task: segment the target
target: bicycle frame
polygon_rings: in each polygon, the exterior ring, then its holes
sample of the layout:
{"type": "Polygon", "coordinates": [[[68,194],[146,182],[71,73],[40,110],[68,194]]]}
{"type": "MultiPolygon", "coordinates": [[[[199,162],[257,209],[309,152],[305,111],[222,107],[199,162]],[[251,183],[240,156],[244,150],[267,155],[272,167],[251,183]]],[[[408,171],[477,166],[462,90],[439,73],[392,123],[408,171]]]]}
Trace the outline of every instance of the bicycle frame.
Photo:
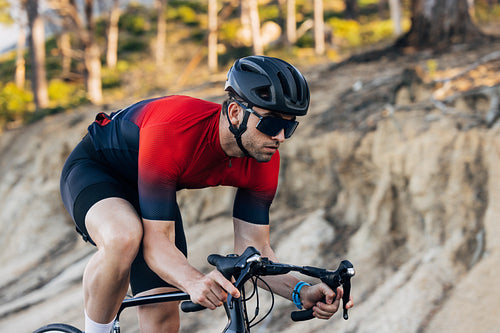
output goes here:
{"type": "Polygon", "coordinates": [[[120,307],[115,320],[113,327],[113,333],[120,333],[120,328],[119,319],[121,312],[127,308],[143,305],[145,305],[166,302],[178,301],[189,300],[190,296],[183,292],[169,292],[171,293],[166,293],[144,296],[124,299],[120,307]]]}
{"type": "MultiPolygon", "coordinates": [[[[170,293],[166,293],[144,296],[125,299],[122,303],[116,317],[113,328],[113,333],[121,333],[120,329],[119,318],[123,310],[132,307],[165,302],[178,301],[184,301],[190,299],[189,295],[183,292],[172,292],[170,293]]],[[[225,301],[224,306],[228,320],[228,323],[223,333],[246,333],[250,332],[250,328],[247,325],[245,319],[245,304],[241,297],[237,299],[233,299],[232,305],[228,305],[225,301]]]]}

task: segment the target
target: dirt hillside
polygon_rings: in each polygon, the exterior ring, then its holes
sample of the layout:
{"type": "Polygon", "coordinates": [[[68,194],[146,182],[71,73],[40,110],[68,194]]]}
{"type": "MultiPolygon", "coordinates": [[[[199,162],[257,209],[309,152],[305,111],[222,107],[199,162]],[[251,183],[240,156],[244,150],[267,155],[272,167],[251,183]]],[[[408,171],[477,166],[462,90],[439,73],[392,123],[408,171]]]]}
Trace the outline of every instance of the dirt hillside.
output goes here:
{"type": "MultiPolygon", "coordinates": [[[[352,261],[356,269],[352,292],[356,305],[346,322],[339,316],[327,322],[318,320],[295,324],[288,318],[294,304],[279,299],[272,314],[255,332],[320,332],[328,330],[339,332],[498,332],[500,328],[500,291],[497,280],[500,273],[500,185],[500,128],[497,122],[500,103],[500,44],[490,44],[474,48],[458,47],[446,54],[421,53],[402,56],[389,55],[370,61],[352,60],[341,65],[328,64],[305,70],[313,91],[310,114],[302,120],[295,136],[281,148],[282,160],[279,191],[272,209],[272,237],[275,249],[282,261],[335,268],[340,260],[346,258],[352,261]]],[[[59,174],[65,158],[84,134],[99,108],[89,106],[50,117],[31,125],[4,133],[0,137],[0,268],[0,327],[2,332],[28,332],[48,322],[67,322],[83,328],[81,278],[86,262],[94,249],[79,239],[59,197],[59,174]]],[[[192,263],[203,270],[209,269],[205,259],[207,253],[230,253],[232,245],[232,226],[230,220],[233,190],[228,188],[181,192],[180,199],[192,263]]],[[[223,309],[182,316],[183,332],[220,332],[225,325],[223,309]]],[[[223,82],[211,87],[183,92],[194,96],[220,101],[223,82]]],[[[124,314],[122,325],[128,333],[138,332],[135,317],[131,309],[124,314]]]]}

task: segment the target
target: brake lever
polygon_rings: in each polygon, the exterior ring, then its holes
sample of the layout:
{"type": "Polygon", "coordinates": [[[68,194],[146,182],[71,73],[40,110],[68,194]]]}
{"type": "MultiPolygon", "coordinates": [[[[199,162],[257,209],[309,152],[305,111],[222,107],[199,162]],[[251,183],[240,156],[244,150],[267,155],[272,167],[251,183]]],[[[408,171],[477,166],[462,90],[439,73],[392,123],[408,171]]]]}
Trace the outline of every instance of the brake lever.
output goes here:
{"type": "MultiPolygon", "coordinates": [[[[254,263],[258,262],[259,264],[261,260],[261,258],[260,254],[255,254],[248,258],[247,258],[245,266],[243,267],[242,268],[239,274],[238,278],[234,284],[234,286],[238,289],[247,281],[248,281],[251,276],[251,272],[254,268],[254,263]]],[[[230,294],[228,294],[227,301],[228,306],[232,309],[234,300],[233,301],[234,297],[230,294]]]]}
{"type": "MultiPolygon", "coordinates": [[[[343,260],[339,265],[338,269],[333,272],[312,267],[303,267],[301,273],[318,278],[332,289],[336,293],[337,287],[342,286],[344,290],[342,301],[343,305],[343,317],[346,321],[348,318],[348,313],[347,304],[350,300],[351,278],[356,274],[352,264],[348,260],[343,260]]],[[[292,320],[299,321],[308,320],[314,318],[312,309],[306,309],[308,310],[297,311],[293,311],[291,315],[292,320]]]]}

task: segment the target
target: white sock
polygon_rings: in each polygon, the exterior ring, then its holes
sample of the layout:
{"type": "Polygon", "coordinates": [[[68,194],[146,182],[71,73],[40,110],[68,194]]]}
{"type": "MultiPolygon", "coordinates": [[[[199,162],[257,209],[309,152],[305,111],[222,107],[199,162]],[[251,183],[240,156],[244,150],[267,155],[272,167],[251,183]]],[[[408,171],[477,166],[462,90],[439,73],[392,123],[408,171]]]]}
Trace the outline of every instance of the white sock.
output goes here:
{"type": "Polygon", "coordinates": [[[86,310],[85,312],[85,333],[110,333],[112,329],[114,321],[114,320],[107,324],[104,324],[98,323],[94,321],[88,316],[86,310]]]}

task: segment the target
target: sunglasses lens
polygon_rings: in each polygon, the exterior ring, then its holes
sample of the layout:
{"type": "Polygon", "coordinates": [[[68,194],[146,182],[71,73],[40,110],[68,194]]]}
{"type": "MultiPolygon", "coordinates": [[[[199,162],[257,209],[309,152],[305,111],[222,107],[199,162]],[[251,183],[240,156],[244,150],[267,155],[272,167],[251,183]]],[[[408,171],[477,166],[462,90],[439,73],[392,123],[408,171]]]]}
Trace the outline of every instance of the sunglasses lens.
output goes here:
{"type": "Polygon", "coordinates": [[[295,130],[298,125],[297,121],[288,120],[272,117],[264,117],[258,122],[257,129],[263,133],[270,136],[277,136],[284,128],[285,134],[285,138],[291,137],[295,130]]]}
{"type": "Polygon", "coordinates": [[[285,127],[285,138],[288,138],[292,136],[299,123],[296,121],[292,121],[294,122],[289,122],[289,126],[285,127]]]}

